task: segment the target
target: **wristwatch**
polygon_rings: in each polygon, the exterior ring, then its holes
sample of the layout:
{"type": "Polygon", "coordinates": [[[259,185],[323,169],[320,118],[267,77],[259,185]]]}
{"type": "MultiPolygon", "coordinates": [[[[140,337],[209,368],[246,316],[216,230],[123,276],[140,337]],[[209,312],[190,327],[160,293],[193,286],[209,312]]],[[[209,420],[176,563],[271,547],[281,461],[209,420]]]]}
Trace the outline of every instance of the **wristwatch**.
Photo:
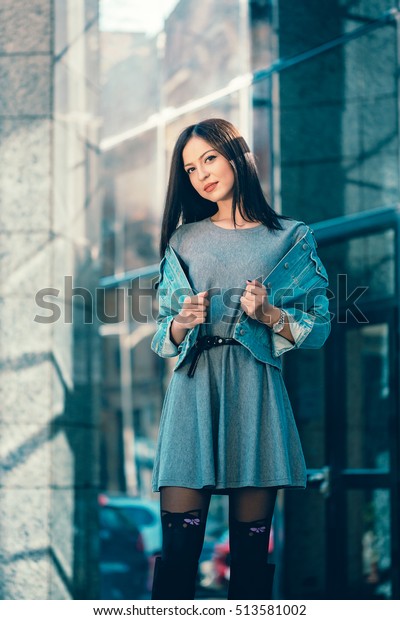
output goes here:
{"type": "Polygon", "coordinates": [[[280,312],[280,316],[277,322],[276,322],[271,326],[274,332],[274,333],[278,333],[283,330],[285,323],[285,319],[286,313],[281,307],[280,312]]]}

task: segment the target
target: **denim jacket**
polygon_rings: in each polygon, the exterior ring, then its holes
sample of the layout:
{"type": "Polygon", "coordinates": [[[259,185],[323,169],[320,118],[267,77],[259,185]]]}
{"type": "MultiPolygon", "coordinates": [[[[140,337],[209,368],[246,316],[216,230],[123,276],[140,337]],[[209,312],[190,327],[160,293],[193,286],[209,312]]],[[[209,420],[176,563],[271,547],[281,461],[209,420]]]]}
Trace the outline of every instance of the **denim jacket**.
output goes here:
{"type": "MultiPolygon", "coordinates": [[[[232,336],[244,346],[261,362],[270,364],[280,369],[282,368],[281,354],[295,348],[321,348],[328,337],[331,329],[328,297],[326,293],[329,282],[326,270],[316,251],[317,245],[312,229],[306,225],[306,232],[282,257],[262,282],[266,288],[270,303],[285,310],[289,321],[294,343],[272,330],[269,326],[250,317],[243,310],[239,311],[232,336]]],[[[158,294],[159,310],[157,318],[157,330],[151,342],[151,349],[161,357],[178,357],[174,370],[176,370],[184,363],[197,339],[200,325],[189,328],[183,341],[177,347],[171,339],[170,330],[172,319],[180,312],[184,297],[194,295],[199,292],[192,289],[178,255],[169,243],[159,266],[158,294]]]]}

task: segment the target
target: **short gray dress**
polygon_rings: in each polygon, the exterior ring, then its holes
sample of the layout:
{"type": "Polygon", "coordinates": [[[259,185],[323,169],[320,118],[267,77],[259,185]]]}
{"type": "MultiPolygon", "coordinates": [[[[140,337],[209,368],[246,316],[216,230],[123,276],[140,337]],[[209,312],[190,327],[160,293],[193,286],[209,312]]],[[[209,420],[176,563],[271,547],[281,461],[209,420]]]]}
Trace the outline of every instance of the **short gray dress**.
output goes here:
{"type": "MultiPolygon", "coordinates": [[[[198,489],[207,488],[215,494],[229,494],[229,489],[246,486],[302,489],[306,487],[306,467],[300,439],[281,371],[276,367],[258,361],[246,347],[223,345],[201,353],[194,376],[190,378],[187,374],[192,358],[190,353],[186,362],[172,374],[163,403],[152,480],[152,489],[155,493],[163,486],[180,486],[198,489]]],[[[252,228],[227,230],[217,225],[208,218],[200,222],[181,225],[171,237],[170,244],[182,260],[194,292],[209,291],[207,322],[200,325],[199,336],[210,335],[232,336],[235,319],[240,308],[240,298],[246,286],[246,279],[265,278],[282,256],[282,237],[291,233],[286,220],[281,220],[284,230],[277,235],[262,224],[252,228]]]]}

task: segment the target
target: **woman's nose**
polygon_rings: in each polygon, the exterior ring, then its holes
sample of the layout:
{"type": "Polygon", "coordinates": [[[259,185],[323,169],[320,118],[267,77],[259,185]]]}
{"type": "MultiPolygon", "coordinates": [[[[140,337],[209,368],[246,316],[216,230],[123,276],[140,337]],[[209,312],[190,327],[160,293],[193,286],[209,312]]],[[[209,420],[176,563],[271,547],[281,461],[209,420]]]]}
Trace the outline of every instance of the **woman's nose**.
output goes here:
{"type": "Polygon", "coordinates": [[[201,182],[209,176],[209,174],[206,170],[199,167],[198,170],[198,177],[201,182]]]}

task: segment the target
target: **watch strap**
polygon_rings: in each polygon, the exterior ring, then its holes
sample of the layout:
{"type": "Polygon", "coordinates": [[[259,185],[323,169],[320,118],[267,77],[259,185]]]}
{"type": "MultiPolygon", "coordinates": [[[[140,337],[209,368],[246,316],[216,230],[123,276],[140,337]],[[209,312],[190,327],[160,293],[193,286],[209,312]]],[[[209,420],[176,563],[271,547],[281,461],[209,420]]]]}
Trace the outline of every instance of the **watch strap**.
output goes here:
{"type": "Polygon", "coordinates": [[[286,313],[281,307],[280,310],[280,316],[277,322],[276,322],[271,326],[274,332],[274,333],[278,333],[283,330],[285,323],[285,319],[286,313]]]}

